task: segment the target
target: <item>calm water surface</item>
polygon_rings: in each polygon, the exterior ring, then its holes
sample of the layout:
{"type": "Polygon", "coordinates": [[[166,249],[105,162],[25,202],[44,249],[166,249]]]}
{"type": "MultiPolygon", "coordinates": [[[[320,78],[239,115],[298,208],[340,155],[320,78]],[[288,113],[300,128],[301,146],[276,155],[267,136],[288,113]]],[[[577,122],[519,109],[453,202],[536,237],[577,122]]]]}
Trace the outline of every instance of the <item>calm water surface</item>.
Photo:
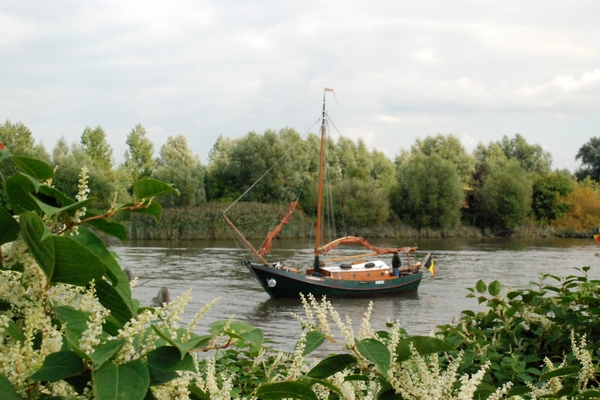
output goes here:
{"type": "MultiPolygon", "coordinates": [[[[505,288],[525,288],[543,272],[563,276],[578,273],[572,268],[591,266],[589,276],[600,280],[600,246],[590,239],[563,239],[555,238],[533,239],[503,239],[420,240],[418,257],[422,258],[427,251],[432,253],[437,274],[436,280],[426,271],[417,293],[391,297],[366,299],[331,299],[339,315],[349,315],[357,328],[370,301],[374,303],[372,325],[376,330],[383,329],[387,319],[399,319],[411,335],[427,334],[438,325],[452,322],[465,309],[478,310],[477,300],[465,298],[468,287],[474,287],[479,278],[489,283],[498,279],[505,288]]],[[[205,316],[198,325],[197,332],[203,335],[211,322],[231,317],[263,329],[266,337],[275,341],[274,347],[291,350],[301,331],[299,324],[290,313],[304,315],[300,299],[270,299],[250,272],[240,262],[244,255],[233,241],[195,241],[190,242],[134,242],[110,247],[121,257],[121,265],[131,270],[140,280],[133,293],[143,305],[149,305],[161,286],[168,286],[172,299],[191,288],[193,298],[186,310],[185,318],[189,319],[206,304],[216,298],[221,299],[205,316]]],[[[289,265],[310,265],[310,244],[297,241],[278,241],[274,243],[283,250],[274,251],[272,260],[287,261],[289,265]],[[308,260],[302,263],[294,261],[308,260]]],[[[414,245],[414,240],[400,242],[385,239],[371,242],[379,246],[395,246],[414,245]]]]}

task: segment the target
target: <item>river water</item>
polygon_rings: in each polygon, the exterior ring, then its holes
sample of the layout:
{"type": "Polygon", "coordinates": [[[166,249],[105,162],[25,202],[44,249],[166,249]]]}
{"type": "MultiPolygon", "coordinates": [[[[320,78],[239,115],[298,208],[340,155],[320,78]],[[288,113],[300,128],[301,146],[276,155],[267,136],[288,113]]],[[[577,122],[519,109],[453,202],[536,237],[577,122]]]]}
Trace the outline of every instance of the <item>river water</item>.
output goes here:
{"type": "MultiPolygon", "coordinates": [[[[375,330],[384,329],[386,321],[399,319],[410,335],[428,334],[438,325],[452,322],[466,309],[476,310],[480,307],[475,299],[466,298],[468,287],[473,287],[480,278],[487,283],[498,279],[505,288],[525,288],[533,281],[537,281],[541,272],[562,276],[580,273],[574,269],[590,265],[589,277],[600,280],[600,245],[589,239],[533,238],[485,238],[480,239],[466,239],[418,240],[418,258],[431,251],[435,264],[436,278],[426,271],[417,293],[382,298],[362,299],[330,299],[340,315],[348,315],[357,328],[369,304],[373,302],[372,326],[375,330]]],[[[244,254],[233,241],[192,241],[188,242],[138,242],[110,246],[121,257],[120,264],[140,279],[132,294],[144,305],[149,305],[160,288],[164,286],[168,288],[172,299],[191,288],[192,300],[188,305],[183,319],[189,319],[208,302],[220,298],[199,323],[196,330],[198,334],[205,334],[211,321],[232,318],[263,329],[266,338],[273,340],[273,347],[291,351],[301,332],[300,324],[291,314],[304,315],[300,299],[270,299],[250,272],[240,262],[244,254]]],[[[272,251],[273,261],[290,261],[288,265],[299,265],[297,261],[306,259],[303,265],[309,265],[311,244],[301,241],[281,240],[274,243],[282,250],[272,251]]],[[[385,247],[415,245],[414,240],[389,240],[372,240],[373,245],[385,247]]]]}

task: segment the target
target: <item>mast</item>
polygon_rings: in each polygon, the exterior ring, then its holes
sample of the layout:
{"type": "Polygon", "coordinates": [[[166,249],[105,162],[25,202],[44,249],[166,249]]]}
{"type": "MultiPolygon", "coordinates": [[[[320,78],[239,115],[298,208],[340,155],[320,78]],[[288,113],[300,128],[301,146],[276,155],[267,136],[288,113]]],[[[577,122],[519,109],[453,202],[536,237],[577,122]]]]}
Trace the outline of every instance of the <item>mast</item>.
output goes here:
{"type": "Polygon", "coordinates": [[[333,91],[332,89],[324,88],[323,103],[322,115],[321,134],[320,159],[319,164],[318,198],[317,203],[317,210],[316,239],[314,254],[315,254],[314,265],[314,274],[320,274],[320,263],[318,250],[321,246],[321,233],[323,225],[323,187],[324,183],[325,161],[326,128],[325,127],[326,110],[325,103],[327,91],[333,91]]]}

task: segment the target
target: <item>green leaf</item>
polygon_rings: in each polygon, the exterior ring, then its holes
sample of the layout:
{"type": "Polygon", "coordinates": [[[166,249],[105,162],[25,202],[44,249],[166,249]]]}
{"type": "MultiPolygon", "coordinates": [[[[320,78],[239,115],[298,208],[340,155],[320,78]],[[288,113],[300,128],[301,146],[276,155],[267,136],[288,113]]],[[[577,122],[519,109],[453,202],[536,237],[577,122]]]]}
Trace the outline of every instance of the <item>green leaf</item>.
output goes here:
{"type": "Polygon", "coordinates": [[[489,294],[493,296],[497,296],[500,294],[501,288],[501,284],[499,281],[495,280],[489,284],[488,289],[489,294]]]}
{"type": "Polygon", "coordinates": [[[158,222],[162,213],[162,207],[159,203],[155,202],[153,202],[146,207],[148,208],[140,208],[135,210],[134,212],[153,216],[158,222]]]}
{"type": "Polygon", "coordinates": [[[52,178],[54,174],[53,168],[44,162],[33,158],[22,156],[13,156],[12,160],[17,168],[24,173],[36,178],[37,180],[42,181],[52,178]]]}
{"type": "Polygon", "coordinates": [[[37,189],[31,178],[21,173],[15,173],[6,180],[5,189],[7,195],[13,211],[17,214],[21,214],[27,211],[39,211],[39,207],[30,194],[37,189]]]}
{"type": "Polygon", "coordinates": [[[179,193],[173,186],[164,182],[150,178],[146,178],[138,181],[133,184],[134,200],[140,200],[146,198],[150,198],[163,195],[170,193],[174,191],[179,193]]]}
{"type": "Polygon", "coordinates": [[[239,334],[229,333],[233,337],[237,337],[248,342],[251,346],[254,351],[258,352],[262,348],[264,341],[264,332],[258,328],[251,329],[253,330],[243,332],[239,334]]]}
{"type": "Polygon", "coordinates": [[[391,355],[386,345],[375,339],[371,338],[367,338],[356,342],[356,346],[360,353],[370,361],[374,363],[378,370],[386,377],[389,369],[391,355]]]}
{"type": "Polygon", "coordinates": [[[97,397],[100,400],[143,400],[149,386],[149,375],[148,370],[144,363],[139,359],[126,364],[116,365],[111,362],[107,362],[99,369],[93,372],[92,375],[97,397]]]}
{"type": "Polygon", "coordinates": [[[317,379],[312,378],[307,376],[300,376],[298,380],[302,382],[310,386],[311,386],[315,384],[319,384],[328,388],[337,393],[341,396],[343,396],[343,394],[340,389],[331,383],[325,380],[317,379]]]}
{"type": "Polygon", "coordinates": [[[348,354],[338,354],[326,358],[310,370],[307,374],[307,376],[317,379],[325,379],[330,376],[352,365],[355,365],[357,361],[354,357],[348,354]]]}
{"type": "Polygon", "coordinates": [[[188,389],[190,393],[190,399],[195,400],[211,400],[209,396],[203,391],[194,384],[189,384],[188,389]]]}
{"type": "Polygon", "coordinates": [[[6,334],[10,336],[13,340],[18,341],[22,344],[25,340],[25,337],[23,333],[21,328],[11,319],[9,319],[4,331],[5,333],[6,334]]]}
{"type": "Polygon", "coordinates": [[[321,344],[325,341],[326,337],[325,335],[317,331],[309,331],[306,335],[305,347],[303,353],[303,357],[311,353],[315,350],[320,347],[321,344]]]}
{"type": "Polygon", "coordinates": [[[32,379],[40,381],[57,381],[82,373],[85,369],[83,361],[74,351],[59,351],[48,355],[44,360],[42,368],[32,375],[32,379]]]}
{"type": "Polygon", "coordinates": [[[269,383],[261,385],[256,392],[256,397],[266,400],[291,398],[295,399],[318,400],[318,398],[311,388],[299,382],[292,381],[290,382],[281,382],[269,383]]]}
{"type": "Polygon", "coordinates": [[[54,272],[52,277],[52,281],[82,286],[86,286],[93,280],[99,282],[104,274],[105,269],[101,261],[86,247],[69,237],[53,236],[45,240],[51,240],[54,245],[55,259],[54,272]]]}
{"type": "Polygon", "coordinates": [[[19,224],[8,211],[3,208],[0,208],[0,225],[2,228],[0,231],[0,245],[6,243],[11,242],[17,239],[19,231],[19,224]]]}
{"type": "MultiPolygon", "coordinates": [[[[79,347],[79,341],[84,331],[88,330],[87,324],[90,313],[78,310],[69,306],[54,306],[53,309],[57,318],[65,328],[65,335],[69,345],[75,349],[77,349],[80,356],[84,357],[79,347]]],[[[85,358],[89,358],[86,354],[85,358]]]]}
{"type": "Polygon", "coordinates": [[[485,293],[487,288],[487,287],[484,281],[483,280],[479,280],[476,284],[476,289],[478,293],[485,293]]]}
{"type": "Polygon", "coordinates": [[[40,267],[44,271],[49,283],[52,281],[55,265],[55,254],[54,243],[49,238],[43,241],[41,239],[44,235],[47,229],[42,219],[32,212],[25,212],[20,217],[20,227],[22,236],[30,251],[40,267]]]}
{"type": "MultiPolygon", "coordinates": [[[[23,397],[19,396],[16,390],[11,383],[8,378],[1,374],[0,375],[0,393],[2,393],[2,400],[23,400],[23,397]]],[[[0,156],[2,153],[0,151],[0,156]]]]}
{"type": "Polygon", "coordinates": [[[168,343],[177,348],[180,352],[180,359],[183,360],[188,352],[192,349],[199,347],[201,344],[206,342],[205,337],[201,337],[197,335],[192,332],[189,335],[189,340],[183,343],[182,339],[187,333],[187,329],[181,328],[177,329],[177,338],[173,339],[170,332],[164,331],[156,326],[152,324],[152,329],[162,338],[168,343]]]}
{"type": "MultiPolygon", "coordinates": [[[[85,223],[92,226],[96,229],[102,232],[117,238],[123,241],[127,239],[127,231],[124,225],[118,222],[111,220],[107,218],[100,218],[88,221],[85,223]]],[[[87,212],[86,218],[95,216],[99,215],[97,213],[87,212]]]]}
{"type": "Polygon", "coordinates": [[[111,311],[111,314],[120,324],[119,328],[123,327],[133,316],[130,306],[126,303],[114,287],[102,279],[94,281],[98,300],[106,308],[111,311]]]}
{"type": "Polygon", "coordinates": [[[38,207],[46,216],[50,218],[57,214],[69,212],[74,212],[74,211],[90,205],[96,198],[90,198],[86,200],[79,202],[74,203],[63,207],[56,207],[48,204],[39,199],[35,196],[31,196],[36,203],[38,207]]]}
{"type": "Polygon", "coordinates": [[[552,371],[544,373],[540,376],[540,381],[544,381],[548,380],[552,378],[566,376],[574,376],[578,375],[580,368],[575,366],[565,366],[567,367],[558,368],[552,371]]]}
{"type": "Polygon", "coordinates": [[[417,353],[422,356],[432,354],[450,351],[455,351],[455,349],[447,343],[439,339],[426,336],[416,336],[403,339],[398,343],[397,352],[397,361],[402,362],[407,360],[411,357],[410,344],[412,344],[417,353]]]}
{"type": "Polygon", "coordinates": [[[195,372],[196,370],[193,358],[189,353],[186,353],[183,359],[181,359],[180,352],[176,347],[166,346],[162,346],[150,351],[147,355],[147,364],[155,369],[169,371],[190,371],[195,372]]]}
{"type": "MultiPolygon", "coordinates": [[[[171,381],[180,377],[180,375],[175,371],[170,371],[157,369],[152,367],[148,365],[147,367],[148,369],[150,381],[149,385],[152,386],[160,385],[171,381]]],[[[143,399],[146,400],[148,399],[143,399]]]]}
{"type": "Polygon", "coordinates": [[[79,226],[79,234],[71,238],[84,246],[100,259],[106,269],[106,273],[116,291],[118,292],[131,311],[134,312],[133,302],[129,280],[111,252],[106,247],[102,241],[93,233],[83,226],[79,226]]]}
{"type": "Polygon", "coordinates": [[[104,363],[110,359],[122,348],[125,343],[125,339],[118,339],[114,340],[110,340],[105,343],[99,345],[94,348],[94,352],[89,355],[96,368],[100,368],[104,363]]]}

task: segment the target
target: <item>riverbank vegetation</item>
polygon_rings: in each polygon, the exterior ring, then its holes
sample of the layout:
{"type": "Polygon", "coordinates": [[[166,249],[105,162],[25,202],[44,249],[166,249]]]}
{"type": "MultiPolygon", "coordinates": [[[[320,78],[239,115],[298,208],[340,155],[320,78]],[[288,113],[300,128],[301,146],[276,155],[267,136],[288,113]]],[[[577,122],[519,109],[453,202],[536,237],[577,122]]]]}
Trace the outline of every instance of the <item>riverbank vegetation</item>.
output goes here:
{"type": "MultiPolygon", "coordinates": [[[[331,223],[330,236],[358,235],[367,237],[513,235],[553,235],[569,237],[590,237],[600,222],[600,189],[596,180],[600,175],[600,164],[593,155],[600,150],[600,139],[592,138],[573,156],[583,164],[576,172],[553,169],[551,155],[538,144],[531,144],[520,134],[487,144],[480,143],[470,155],[455,135],[438,135],[418,140],[407,149],[399,149],[393,161],[378,150],[368,150],[364,142],[340,137],[327,140],[328,161],[326,175],[329,181],[327,197],[334,200],[327,211],[331,223]]],[[[236,139],[220,136],[210,152],[205,166],[191,150],[184,135],[170,136],[155,155],[154,147],[141,124],[136,125],[125,139],[128,147],[121,164],[115,165],[111,147],[101,126],[85,128],[78,143],[69,144],[61,138],[50,154],[34,140],[32,132],[21,122],[13,123],[7,120],[0,128],[0,142],[14,154],[33,156],[50,163],[56,170],[53,183],[56,188],[72,196],[76,195],[79,167],[86,165],[89,171],[89,185],[97,197],[89,207],[100,209],[110,206],[116,196],[119,202],[131,201],[131,186],[136,180],[150,177],[174,184],[180,195],[169,194],[160,199],[167,210],[160,224],[139,216],[123,221],[134,239],[229,239],[230,234],[220,219],[221,212],[237,201],[230,212],[238,215],[236,225],[253,237],[264,231],[266,220],[273,226],[293,200],[299,199],[303,207],[300,217],[291,223],[282,234],[294,237],[307,234],[306,225],[315,217],[319,138],[313,134],[302,136],[292,129],[269,130],[261,134],[253,132],[236,139]]]]}
{"type": "Polygon", "coordinates": [[[295,315],[299,323],[299,336],[293,353],[273,349],[261,330],[231,317],[202,327],[202,317],[211,306],[201,308],[187,325],[181,323],[182,312],[192,293],[185,293],[173,301],[147,308],[132,297],[131,287],[135,285],[94,231],[99,231],[123,240],[127,233],[115,217],[125,214],[147,214],[159,219],[162,209],[155,198],[176,192],[171,185],[152,179],[143,179],[131,185],[131,203],[110,205],[105,211],[89,214],[88,208],[95,200],[90,196],[87,168],[81,168],[75,199],[53,187],[54,170],[46,163],[0,149],[3,202],[0,208],[0,368],[0,391],[6,399],[95,399],[99,400],[188,399],[302,399],[306,400],[347,399],[443,400],[448,399],[529,399],[556,398],[585,399],[600,397],[598,374],[600,362],[600,281],[587,278],[589,267],[583,267],[570,277],[543,275],[535,287],[504,290],[500,282],[479,282],[467,292],[484,308],[479,312],[464,310],[458,321],[438,327],[430,336],[411,336],[398,321],[389,321],[386,330],[374,331],[370,322],[372,307],[367,309],[357,332],[349,318],[339,315],[326,298],[302,297],[305,315],[295,315]],[[325,341],[340,347],[319,359],[314,353],[325,341]]]}

